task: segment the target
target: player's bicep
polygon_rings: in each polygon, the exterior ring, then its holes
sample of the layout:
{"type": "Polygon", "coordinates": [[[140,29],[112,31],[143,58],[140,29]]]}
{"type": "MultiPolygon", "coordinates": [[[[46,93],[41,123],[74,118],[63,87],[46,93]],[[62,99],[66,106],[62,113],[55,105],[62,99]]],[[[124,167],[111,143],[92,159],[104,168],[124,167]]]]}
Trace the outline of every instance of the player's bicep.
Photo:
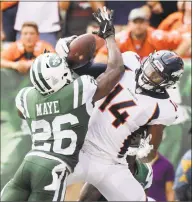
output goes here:
{"type": "MultiPolygon", "coordinates": [[[[118,74],[122,75],[121,74],[121,68],[119,68],[120,70],[120,72],[116,70],[116,71],[110,67],[109,66],[109,70],[100,75],[96,80],[98,84],[97,89],[93,97],[93,101],[95,102],[101,99],[110,93],[110,92],[113,88],[119,81],[121,77],[118,77],[118,74]]],[[[108,66],[110,65],[112,64],[108,64],[108,66]]]]}
{"type": "Polygon", "coordinates": [[[162,140],[163,135],[163,131],[165,127],[164,125],[150,125],[152,126],[148,126],[147,135],[147,136],[151,136],[151,138],[149,142],[149,145],[153,145],[153,148],[146,157],[139,159],[144,163],[148,163],[152,161],[155,157],[158,149],[162,140]]]}
{"type": "Polygon", "coordinates": [[[163,136],[163,131],[165,127],[164,125],[151,125],[153,126],[149,126],[148,129],[148,135],[151,135],[150,145],[153,145],[152,155],[154,156],[156,153],[162,140],[163,136]]]}
{"type": "Polygon", "coordinates": [[[150,134],[152,135],[152,139],[150,140],[150,144],[153,144],[154,148],[154,150],[158,151],[157,150],[162,140],[163,135],[163,131],[165,127],[164,125],[151,125],[153,126],[149,126],[148,128],[148,132],[149,136],[150,134]]]}

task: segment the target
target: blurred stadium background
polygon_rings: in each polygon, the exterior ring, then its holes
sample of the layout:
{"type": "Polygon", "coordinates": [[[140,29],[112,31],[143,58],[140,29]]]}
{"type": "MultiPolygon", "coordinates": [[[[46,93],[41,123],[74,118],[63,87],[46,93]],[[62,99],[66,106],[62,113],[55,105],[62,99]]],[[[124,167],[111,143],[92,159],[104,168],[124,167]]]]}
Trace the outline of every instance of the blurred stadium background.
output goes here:
{"type": "MultiPolygon", "coordinates": [[[[181,117],[175,124],[166,128],[164,132],[164,138],[158,151],[167,158],[172,164],[175,171],[180,160],[184,153],[191,149],[191,89],[192,82],[191,43],[191,23],[192,3],[183,1],[101,1],[97,2],[93,1],[37,2],[27,2],[23,1],[1,1],[1,190],[6,182],[11,179],[26,154],[30,149],[31,145],[31,141],[28,129],[25,124],[17,116],[14,99],[20,89],[30,84],[28,74],[31,62],[37,56],[46,48],[54,52],[54,47],[58,38],[73,35],[80,35],[94,30],[98,27],[92,20],[92,12],[105,5],[110,9],[115,9],[115,14],[114,23],[116,28],[117,40],[120,44],[120,48],[122,52],[129,50],[135,51],[140,55],[142,60],[153,50],[166,49],[171,49],[175,51],[184,58],[185,70],[183,77],[176,90],[171,90],[171,95],[178,105],[181,117]]],[[[105,62],[104,58],[105,54],[104,41],[96,37],[97,41],[97,48],[95,62],[105,62]]],[[[81,185],[76,185],[73,194],[69,191],[67,195],[67,200],[76,200],[81,185]]]]}

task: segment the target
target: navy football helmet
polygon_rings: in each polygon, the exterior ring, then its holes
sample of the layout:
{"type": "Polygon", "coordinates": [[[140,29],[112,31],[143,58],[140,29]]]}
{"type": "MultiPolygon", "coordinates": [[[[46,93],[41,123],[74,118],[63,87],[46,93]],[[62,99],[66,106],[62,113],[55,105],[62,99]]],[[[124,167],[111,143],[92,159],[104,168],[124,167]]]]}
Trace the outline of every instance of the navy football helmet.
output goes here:
{"type": "Polygon", "coordinates": [[[184,68],[184,64],[182,59],[175,53],[171,51],[165,50],[161,50],[149,55],[145,61],[142,64],[140,68],[136,70],[136,77],[137,87],[139,87],[143,89],[151,91],[160,92],[167,88],[173,87],[183,74],[184,68]]]}

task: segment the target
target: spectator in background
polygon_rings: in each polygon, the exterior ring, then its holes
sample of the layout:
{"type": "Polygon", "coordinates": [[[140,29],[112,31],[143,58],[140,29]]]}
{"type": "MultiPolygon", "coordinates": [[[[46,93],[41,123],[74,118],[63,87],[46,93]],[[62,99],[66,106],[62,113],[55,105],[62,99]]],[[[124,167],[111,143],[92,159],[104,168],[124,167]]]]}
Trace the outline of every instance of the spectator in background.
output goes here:
{"type": "Polygon", "coordinates": [[[57,1],[55,2],[47,1],[49,2],[33,2],[19,1],[18,6],[14,28],[17,32],[17,39],[21,38],[20,37],[22,25],[27,21],[31,21],[35,22],[38,26],[40,35],[39,34],[40,39],[52,44],[53,48],[55,46],[57,39],[57,34],[58,32],[61,28],[59,22],[59,6],[57,1]]]}
{"type": "MultiPolygon", "coordinates": [[[[175,32],[176,33],[170,32],[170,33],[162,31],[163,30],[155,30],[151,27],[149,25],[149,20],[147,16],[147,13],[142,8],[138,8],[132,10],[129,15],[129,20],[127,29],[121,32],[116,35],[116,40],[122,53],[126,51],[133,51],[137,53],[141,58],[147,57],[148,55],[156,50],[166,49],[175,50],[182,40],[181,35],[175,32]]],[[[102,47],[99,51],[94,60],[96,62],[102,63],[106,63],[107,61],[107,51],[106,47],[102,47]]]]}
{"type": "Polygon", "coordinates": [[[12,43],[9,47],[1,52],[1,68],[10,68],[16,70],[21,73],[27,73],[32,63],[33,59],[42,53],[46,49],[50,51],[54,51],[53,47],[51,45],[46,42],[42,41],[39,40],[39,33],[37,24],[36,24],[32,22],[27,22],[22,25],[21,34],[21,39],[17,41],[12,43]]]}
{"type": "Polygon", "coordinates": [[[61,37],[66,37],[74,35],[80,35],[85,33],[88,25],[92,20],[92,13],[98,9],[98,8],[102,8],[104,6],[104,2],[102,1],[98,2],[94,1],[67,1],[63,2],[60,2],[60,8],[66,11],[66,17],[63,30],[62,29],[62,33],[61,37]]]}
{"type": "Polygon", "coordinates": [[[177,11],[177,1],[147,1],[146,5],[149,7],[151,13],[150,24],[152,26],[156,28],[157,28],[160,23],[169,15],[172,13],[177,11]]]}
{"type": "Polygon", "coordinates": [[[176,198],[177,200],[182,201],[192,201],[192,165],[191,150],[188,150],[184,155],[181,160],[176,171],[174,187],[176,198]]]}
{"type": "Polygon", "coordinates": [[[183,1],[185,2],[179,1],[178,4],[178,12],[175,12],[171,14],[161,22],[158,28],[166,31],[177,30],[182,33],[189,32],[191,32],[191,2],[189,1],[183,1]]]}
{"type": "Polygon", "coordinates": [[[11,1],[7,2],[5,1],[1,1],[1,10],[2,14],[1,23],[1,34],[2,40],[6,40],[8,42],[14,42],[16,39],[16,31],[14,30],[14,26],[15,20],[17,9],[17,1],[11,1]]]}
{"type": "Polygon", "coordinates": [[[168,159],[167,159],[159,153],[158,152],[156,156],[151,163],[152,164],[153,174],[153,181],[151,186],[148,190],[147,195],[157,201],[174,201],[173,180],[174,182],[174,170],[173,166],[169,161],[168,159]]]}
{"type": "Polygon", "coordinates": [[[138,8],[143,6],[147,3],[144,1],[106,1],[105,3],[107,7],[108,8],[114,10],[114,13],[113,22],[115,26],[115,29],[116,33],[122,31],[127,26],[128,20],[128,13],[130,13],[130,11],[136,8],[138,8]]]}
{"type": "Polygon", "coordinates": [[[192,13],[191,4],[193,2],[187,1],[183,1],[185,2],[179,1],[178,2],[178,10],[180,11],[171,14],[165,19],[162,21],[158,28],[167,31],[171,31],[175,30],[179,32],[183,35],[184,39],[184,42],[179,46],[177,51],[178,53],[179,54],[185,57],[191,57],[191,27],[192,29],[191,18],[192,13]]]}

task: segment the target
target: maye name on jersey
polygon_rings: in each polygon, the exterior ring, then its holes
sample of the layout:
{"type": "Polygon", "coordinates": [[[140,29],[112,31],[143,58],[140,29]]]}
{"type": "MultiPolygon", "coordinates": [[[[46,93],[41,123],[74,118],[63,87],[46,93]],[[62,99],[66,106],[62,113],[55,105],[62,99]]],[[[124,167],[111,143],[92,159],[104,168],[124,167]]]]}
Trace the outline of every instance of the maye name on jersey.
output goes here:
{"type": "Polygon", "coordinates": [[[36,104],[36,116],[38,116],[47,115],[60,113],[59,103],[58,99],[57,101],[48,102],[36,104]]]}

